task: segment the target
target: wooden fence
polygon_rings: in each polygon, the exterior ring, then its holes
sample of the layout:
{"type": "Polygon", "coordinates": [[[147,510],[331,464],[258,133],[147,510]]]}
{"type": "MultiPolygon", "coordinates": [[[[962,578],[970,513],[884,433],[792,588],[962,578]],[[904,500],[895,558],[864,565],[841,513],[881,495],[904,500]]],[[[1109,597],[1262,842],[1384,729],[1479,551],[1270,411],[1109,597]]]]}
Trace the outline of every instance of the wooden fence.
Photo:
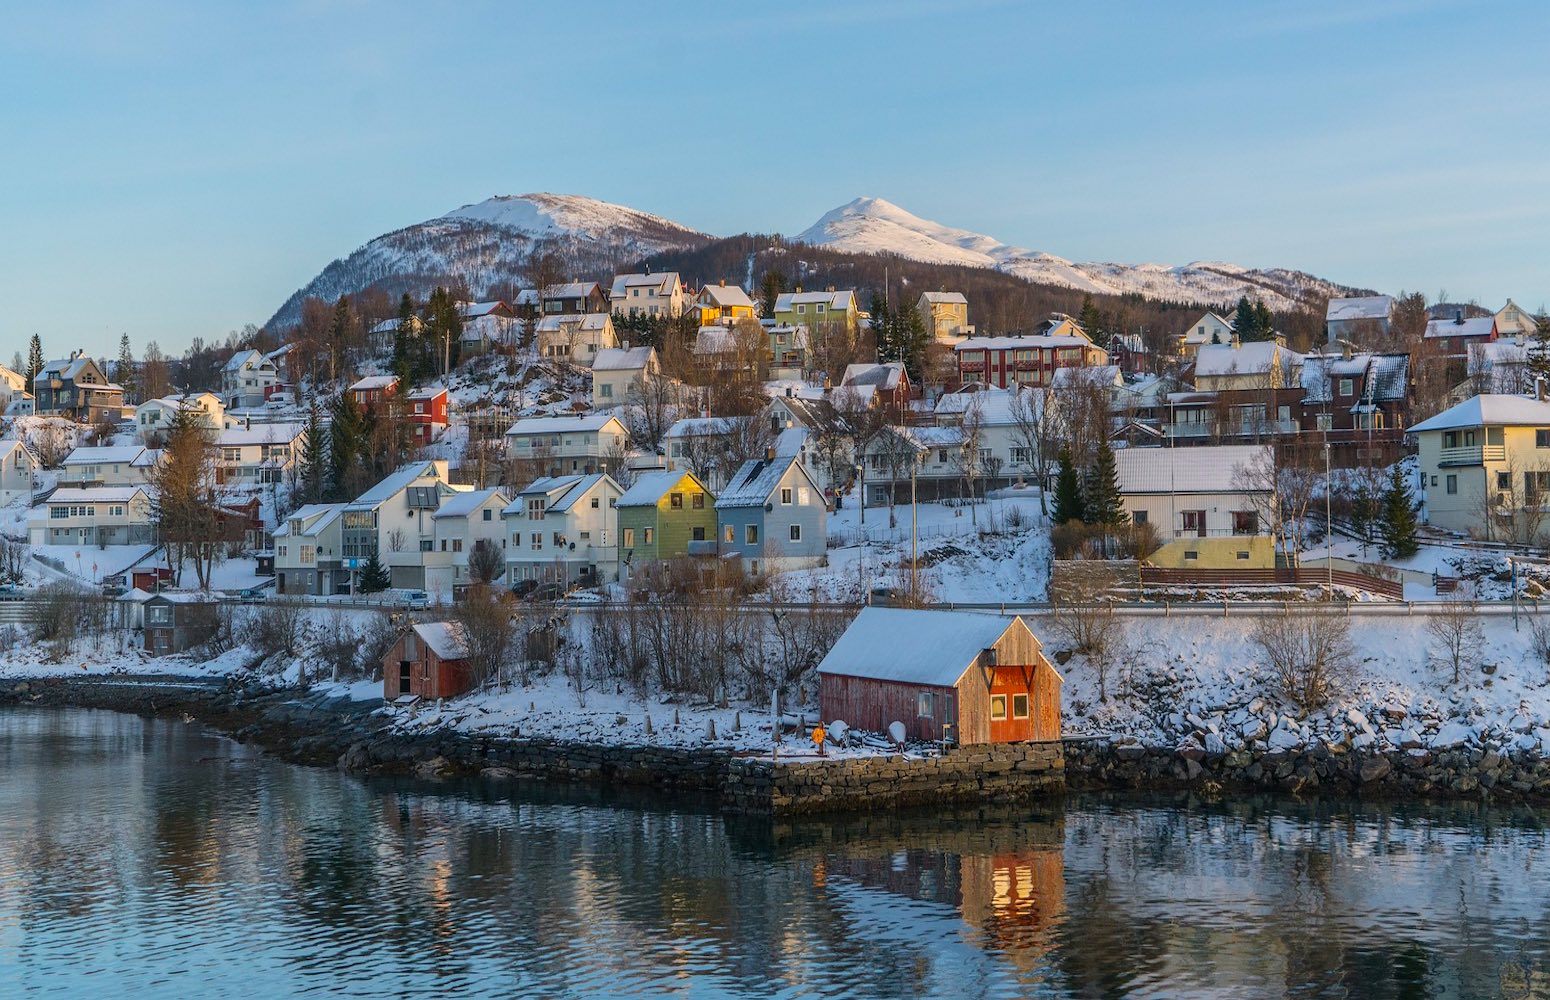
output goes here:
{"type": "Polygon", "coordinates": [[[1243,586],[1320,586],[1332,581],[1335,585],[1357,589],[1395,600],[1403,600],[1403,582],[1340,569],[1330,570],[1325,568],[1213,570],[1177,569],[1145,566],[1141,570],[1141,581],[1146,584],[1202,586],[1227,588],[1243,586]]]}

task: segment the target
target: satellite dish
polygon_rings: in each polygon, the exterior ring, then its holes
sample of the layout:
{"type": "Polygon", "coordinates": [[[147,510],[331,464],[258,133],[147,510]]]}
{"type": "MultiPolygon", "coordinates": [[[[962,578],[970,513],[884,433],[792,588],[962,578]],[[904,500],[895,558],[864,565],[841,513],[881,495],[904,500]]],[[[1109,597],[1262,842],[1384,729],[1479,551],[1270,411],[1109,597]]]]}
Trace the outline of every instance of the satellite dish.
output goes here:
{"type": "Polygon", "coordinates": [[[889,735],[894,742],[902,745],[905,741],[906,731],[904,724],[899,721],[894,721],[888,726],[889,735]]]}

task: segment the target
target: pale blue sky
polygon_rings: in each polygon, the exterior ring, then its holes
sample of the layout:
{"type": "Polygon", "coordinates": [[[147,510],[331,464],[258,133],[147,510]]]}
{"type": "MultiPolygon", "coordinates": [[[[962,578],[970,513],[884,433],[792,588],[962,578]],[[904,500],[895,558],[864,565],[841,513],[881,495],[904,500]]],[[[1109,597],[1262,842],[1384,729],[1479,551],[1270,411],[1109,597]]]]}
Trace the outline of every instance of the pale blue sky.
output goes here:
{"type": "Polygon", "coordinates": [[[327,263],[376,235],[494,194],[545,190],[589,195],[655,212],[710,232],[801,231],[823,212],[861,194],[886,197],[919,215],[1074,259],[1180,263],[1201,258],[1300,268],[1349,284],[1537,306],[1548,301],[1545,248],[1550,241],[1550,71],[1543,51],[1550,8],[1532,3],[1348,2],[1091,5],[927,2],[678,4],[297,2],[212,4],[145,2],[0,7],[0,361],[39,332],[49,353],[114,351],[120,331],[178,352],[191,340],[261,321],[327,263]]]}

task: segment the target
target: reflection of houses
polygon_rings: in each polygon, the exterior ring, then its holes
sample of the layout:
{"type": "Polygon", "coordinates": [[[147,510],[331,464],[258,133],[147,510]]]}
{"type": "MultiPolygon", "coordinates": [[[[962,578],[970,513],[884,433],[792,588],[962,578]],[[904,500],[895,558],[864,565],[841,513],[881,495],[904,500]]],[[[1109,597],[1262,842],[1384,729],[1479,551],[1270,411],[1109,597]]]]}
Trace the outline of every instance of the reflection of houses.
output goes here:
{"type": "Polygon", "coordinates": [[[821,713],[826,720],[842,720],[861,730],[884,733],[894,721],[902,722],[910,738],[927,740],[950,739],[963,744],[1059,739],[1062,678],[1042,653],[1041,644],[1023,619],[969,613],[869,607],[863,609],[818,667],[821,713]]]}
{"type": "Polygon", "coordinates": [[[1231,445],[1182,448],[1128,448],[1115,451],[1117,474],[1122,502],[1134,523],[1154,525],[1162,545],[1148,560],[1154,565],[1171,568],[1220,569],[1262,569],[1275,567],[1274,542],[1264,530],[1259,512],[1269,506],[1269,490],[1260,486],[1251,470],[1269,467],[1269,446],[1231,445]]]}
{"type": "Polygon", "coordinates": [[[383,658],[384,698],[391,701],[404,696],[432,699],[455,697],[472,689],[474,682],[473,672],[468,661],[469,649],[461,624],[454,622],[428,622],[414,625],[402,635],[383,658]]]}

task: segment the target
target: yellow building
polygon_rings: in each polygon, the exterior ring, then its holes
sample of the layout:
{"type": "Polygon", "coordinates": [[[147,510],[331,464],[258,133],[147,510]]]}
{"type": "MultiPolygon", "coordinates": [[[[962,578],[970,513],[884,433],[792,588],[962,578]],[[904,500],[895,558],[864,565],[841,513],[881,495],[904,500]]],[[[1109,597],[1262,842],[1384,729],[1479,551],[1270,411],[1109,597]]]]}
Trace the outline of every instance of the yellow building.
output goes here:
{"type": "Polygon", "coordinates": [[[968,324],[968,305],[966,297],[962,293],[939,291],[922,293],[916,304],[916,308],[929,335],[938,342],[953,343],[974,334],[974,328],[968,324]]]}
{"type": "Polygon", "coordinates": [[[716,285],[708,285],[702,288],[695,298],[695,307],[699,310],[701,326],[730,325],[742,319],[754,320],[756,313],[755,304],[743,289],[735,285],[729,286],[723,281],[716,285]]]}
{"type": "Polygon", "coordinates": [[[1424,501],[1424,519],[1433,526],[1486,538],[1538,544],[1550,535],[1550,402],[1522,396],[1484,393],[1462,402],[1410,428],[1419,446],[1418,465],[1422,488],[1416,499],[1424,501]]]}
{"type": "Polygon", "coordinates": [[[1211,570],[1228,569],[1266,569],[1275,567],[1274,545],[1263,512],[1269,511],[1270,492],[1247,485],[1251,470],[1270,462],[1270,446],[1237,445],[1229,446],[1166,448],[1123,448],[1114,452],[1122,501],[1134,524],[1154,524],[1162,545],[1148,560],[1159,567],[1211,570]]]}

